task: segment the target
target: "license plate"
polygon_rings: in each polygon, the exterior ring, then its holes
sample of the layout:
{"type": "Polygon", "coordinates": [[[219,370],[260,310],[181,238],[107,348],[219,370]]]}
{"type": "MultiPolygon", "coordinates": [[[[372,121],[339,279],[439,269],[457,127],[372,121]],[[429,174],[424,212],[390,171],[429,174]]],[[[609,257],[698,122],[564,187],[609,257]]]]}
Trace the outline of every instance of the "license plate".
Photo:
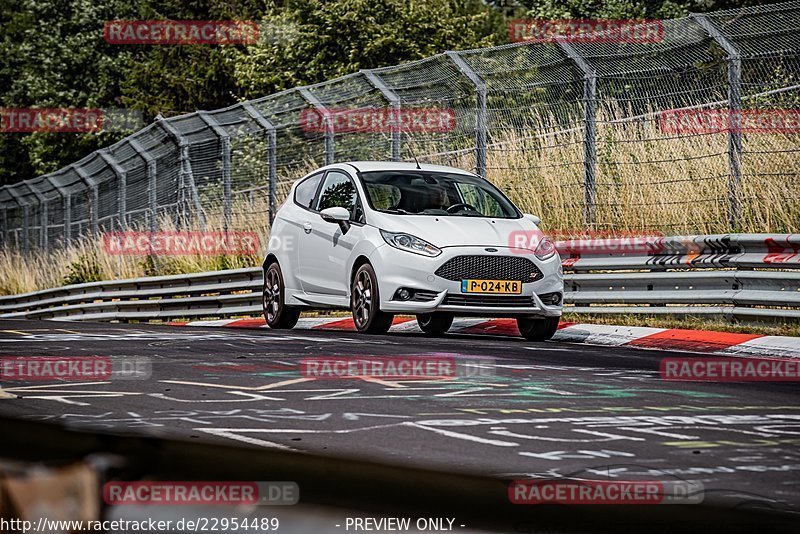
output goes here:
{"type": "Polygon", "coordinates": [[[522,281],[494,280],[465,279],[462,282],[461,289],[463,293],[484,293],[507,294],[519,294],[522,290],[522,281]]]}

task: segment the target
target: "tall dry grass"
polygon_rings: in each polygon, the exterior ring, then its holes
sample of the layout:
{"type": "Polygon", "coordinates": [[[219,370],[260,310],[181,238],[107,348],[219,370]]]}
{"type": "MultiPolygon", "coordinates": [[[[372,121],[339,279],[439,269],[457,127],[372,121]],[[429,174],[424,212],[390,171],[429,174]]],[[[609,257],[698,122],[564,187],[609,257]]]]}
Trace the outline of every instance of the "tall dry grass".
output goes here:
{"type": "MultiPolygon", "coordinates": [[[[633,123],[599,123],[597,132],[596,207],[596,230],[655,231],[667,234],[720,233],[731,231],[728,219],[728,179],[727,134],[685,136],[665,135],[653,120],[633,123]]],[[[583,229],[583,140],[581,130],[541,137],[523,137],[519,130],[502,134],[494,133],[487,157],[487,174],[523,211],[540,215],[547,231],[583,229]]],[[[124,278],[149,275],[175,274],[259,265],[260,256],[180,256],[147,258],[107,254],[99,240],[83,239],[66,248],[30,252],[26,257],[13,250],[0,250],[0,294],[12,294],[61,285],[67,282],[124,278]]],[[[750,134],[745,135],[739,215],[741,232],[800,232],[799,157],[800,135],[750,134]]],[[[264,249],[269,232],[267,201],[262,197],[234,202],[232,230],[257,232],[264,249]]],[[[217,231],[223,228],[221,209],[206,213],[206,229],[217,231]]],[[[472,152],[445,162],[470,170],[475,165],[472,152]]],[[[158,222],[160,231],[178,230],[173,221],[165,217],[158,222]]],[[[290,185],[283,183],[277,199],[282,201],[290,185]]],[[[199,229],[195,222],[186,229],[199,229]]]]}

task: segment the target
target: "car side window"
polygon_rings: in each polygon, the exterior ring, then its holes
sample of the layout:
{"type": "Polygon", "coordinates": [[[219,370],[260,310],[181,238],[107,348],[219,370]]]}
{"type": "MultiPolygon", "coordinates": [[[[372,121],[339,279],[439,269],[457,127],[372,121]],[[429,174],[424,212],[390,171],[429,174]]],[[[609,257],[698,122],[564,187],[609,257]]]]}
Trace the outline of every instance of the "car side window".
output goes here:
{"type": "Polygon", "coordinates": [[[343,207],[350,212],[350,221],[363,222],[363,212],[355,185],[351,178],[347,175],[338,171],[330,171],[326,176],[319,194],[316,210],[319,211],[332,207],[343,207]]]}
{"type": "Polygon", "coordinates": [[[315,197],[320,181],[322,177],[322,173],[318,173],[303,180],[295,189],[294,198],[295,203],[306,209],[313,209],[313,205],[315,197]]]}

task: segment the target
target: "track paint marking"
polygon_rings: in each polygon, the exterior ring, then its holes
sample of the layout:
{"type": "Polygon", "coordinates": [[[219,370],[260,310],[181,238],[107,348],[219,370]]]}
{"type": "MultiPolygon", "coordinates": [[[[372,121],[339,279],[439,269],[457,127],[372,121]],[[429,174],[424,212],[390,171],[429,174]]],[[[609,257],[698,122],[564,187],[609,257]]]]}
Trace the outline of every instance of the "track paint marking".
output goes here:
{"type": "Polygon", "coordinates": [[[388,381],[373,377],[363,376],[360,377],[363,381],[380,385],[387,387],[396,388],[406,388],[407,386],[394,381],[388,381]]]}
{"type": "Polygon", "coordinates": [[[209,383],[187,381],[169,380],[162,380],[159,382],[173,384],[206,387],[219,388],[231,390],[262,391],[287,385],[301,382],[312,381],[316,379],[310,378],[300,378],[259,386],[246,386],[209,383]]]}
{"type": "Polygon", "coordinates": [[[247,436],[243,436],[235,433],[229,429],[220,429],[194,428],[193,430],[213,435],[218,437],[222,437],[243,442],[262,447],[297,452],[297,450],[287,446],[273,442],[247,436]]]}
{"type": "Polygon", "coordinates": [[[520,445],[518,443],[499,440],[493,440],[467,434],[437,428],[433,428],[411,422],[401,423],[406,426],[408,426],[429,431],[448,437],[450,437],[478,443],[506,447],[515,447],[520,445]]]}
{"type": "Polygon", "coordinates": [[[311,381],[315,381],[315,378],[302,377],[302,378],[293,379],[257,387],[253,390],[258,391],[262,391],[275,388],[282,387],[282,386],[311,381]]]}

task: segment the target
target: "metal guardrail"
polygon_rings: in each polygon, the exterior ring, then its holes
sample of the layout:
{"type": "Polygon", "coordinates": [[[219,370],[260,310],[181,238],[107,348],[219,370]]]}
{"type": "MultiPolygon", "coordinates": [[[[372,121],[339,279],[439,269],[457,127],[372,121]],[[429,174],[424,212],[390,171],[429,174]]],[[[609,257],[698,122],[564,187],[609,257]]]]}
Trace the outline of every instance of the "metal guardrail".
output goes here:
{"type": "MultiPolygon", "coordinates": [[[[723,234],[704,236],[594,239],[558,242],[565,273],[565,311],[606,314],[623,313],[718,316],[730,319],[755,320],[800,320],[800,234],[723,234]]],[[[261,314],[262,273],[260,268],[242,269],[80,284],[16,295],[0,297],[0,318],[21,318],[83,320],[172,320],[186,318],[219,318],[261,314]]]]}

